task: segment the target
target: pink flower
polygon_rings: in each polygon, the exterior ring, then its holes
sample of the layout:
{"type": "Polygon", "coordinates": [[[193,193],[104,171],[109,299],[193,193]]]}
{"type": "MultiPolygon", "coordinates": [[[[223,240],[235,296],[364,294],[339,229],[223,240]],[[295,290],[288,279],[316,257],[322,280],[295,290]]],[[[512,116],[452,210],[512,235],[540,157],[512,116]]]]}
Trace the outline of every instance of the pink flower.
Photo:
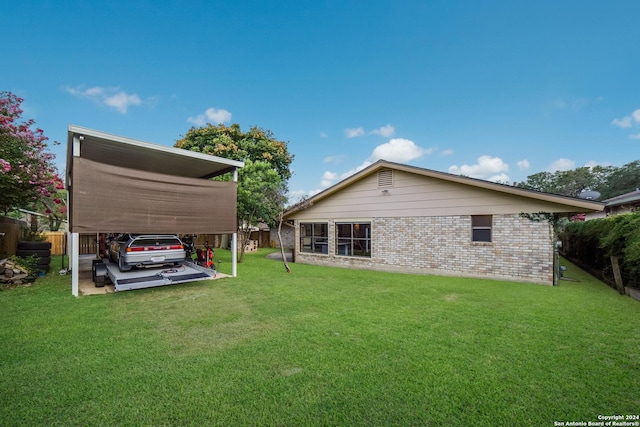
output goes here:
{"type": "Polygon", "coordinates": [[[0,172],[8,172],[11,170],[11,166],[9,162],[5,161],[5,160],[0,158],[0,172]]]}

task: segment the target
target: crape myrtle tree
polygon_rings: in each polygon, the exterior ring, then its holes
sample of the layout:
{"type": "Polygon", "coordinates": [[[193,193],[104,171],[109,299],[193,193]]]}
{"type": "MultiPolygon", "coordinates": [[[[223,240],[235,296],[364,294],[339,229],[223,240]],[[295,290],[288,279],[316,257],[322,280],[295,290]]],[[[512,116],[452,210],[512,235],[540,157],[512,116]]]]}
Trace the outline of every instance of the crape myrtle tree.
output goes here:
{"type": "MultiPolygon", "coordinates": [[[[290,165],[294,158],[288,151],[287,143],[276,139],[271,131],[254,126],[244,133],[237,123],[229,126],[209,124],[200,128],[192,127],[184,137],[175,143],[176,147],[211,155],[245,162],[245,166],[238,171],[238,202],[237,211],[238,231],[241,251],[238,262],[243,262],[245,246],[249,239],[252,227],[261,222],[265,222],[271,227],[277,225],[278,214],[282,211],[286,198],[288,180],[291,176],[290,165]]],[[[216,179],[231,180],[231,176],[228,174],[216,179]]]]}
{"type": "Polygon", "coordinates": [[[46,150],[48,138],[44,134],[44,130],[37,128],[33,129],[35,123],[33,119],[23,120],[21,105],[24,100],[10,92],[2,91],[0,95],[0,212],[6,215],[17,209],[26,209],[30,210],[56,212],[59,216],[58,226],[67,211],[58,206],[62,201],[58,192],[65,188],[58,174],[54,163],[55,155],[46,150]]]}

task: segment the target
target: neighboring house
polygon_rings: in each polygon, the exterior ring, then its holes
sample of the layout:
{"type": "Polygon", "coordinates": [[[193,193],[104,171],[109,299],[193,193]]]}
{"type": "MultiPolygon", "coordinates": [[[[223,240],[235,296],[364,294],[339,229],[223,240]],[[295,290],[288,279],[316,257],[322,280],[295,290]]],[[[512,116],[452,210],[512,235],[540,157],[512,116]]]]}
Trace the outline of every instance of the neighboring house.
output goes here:
{"type": "Polygon", "coordinates": [[[640,210],[640,189],[635,189],[637,190],[602,201],[605,203],[605,211],[607,215],[612,215],[624,213],[633,212],[640,210]]]}
{"type": "Polygon", "coordinates": [[[635,189],[637,190],[604,200],[602,202],[605,206],[603,211],[590,213],[586,214],[582,220],[587,220],[599,218],[603,218],[607,216],[639,211],[640,211],[640,189],[635,189]]]}
{"type": "Polygon", "coordinates": [[[450,275],[499,279],[548,284],[554,284],[554,236],[549,223],[531,221],[519,214],[545,212],[563,215],[603,210],[604,203],[550,194],[381,160],[287,211],[284,218],[293,223],[295,232],[294,260],[300,263],[411,273],[450,275]]]}

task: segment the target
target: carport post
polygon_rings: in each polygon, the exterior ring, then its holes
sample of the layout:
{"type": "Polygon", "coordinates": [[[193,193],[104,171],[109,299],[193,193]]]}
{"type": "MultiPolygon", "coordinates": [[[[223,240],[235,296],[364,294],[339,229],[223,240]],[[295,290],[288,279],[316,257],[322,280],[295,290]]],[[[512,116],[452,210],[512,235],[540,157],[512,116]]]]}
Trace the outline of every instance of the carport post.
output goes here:
{"type": "MultiPolygon", "coordinates": [[[[70,232],[71,241],[69,254],[70,256],[70,265],[72,277],[72,296],[79,297],[79,233],[70,232]]],[[[73,139],[72,153],[73,157],[80,157],[80,141],[84,139],[85,136],[74,134],[73,139]]],[[[69,170],[70,165],[67,165],[67,206],[71,206],[69,202],[69,195],[70,185],[74,184],[70,181],[69,170]]],[[[72,212],[68,211],[67,214],[69,219],[72,212]]]]}
{"type": "MultiPolygon", "coordinates": [[[[232,234],[232,245],[231,249],[232,253],[232,277],[237,277],[237,231],[232,234]]],[[[233,172],[233,182],[237,183],[238,179],[238,168],[236,167],[233,172]]],[[[237,229],[237,224],[236,227],[237,229]]]]}
{"type": "Polygon", "coordinates": [[[71,239],[70,250],[70,264],[72,276],[72,292],[73,296],[79,296],[79,233],[69,233],[71,239]]]}

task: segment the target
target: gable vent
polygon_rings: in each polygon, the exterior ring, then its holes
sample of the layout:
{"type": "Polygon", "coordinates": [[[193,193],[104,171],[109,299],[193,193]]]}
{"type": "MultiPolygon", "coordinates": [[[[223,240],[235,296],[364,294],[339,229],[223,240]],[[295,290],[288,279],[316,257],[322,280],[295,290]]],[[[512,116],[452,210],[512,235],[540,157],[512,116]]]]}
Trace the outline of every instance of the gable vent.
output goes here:
{"type": "Polygon", "coordinates": [[[381,187],[388,187],[393,186],[393,170],[389,169],[385,169],[387,170],[382,170],[378,171],[378,186],[381,187]]]}

